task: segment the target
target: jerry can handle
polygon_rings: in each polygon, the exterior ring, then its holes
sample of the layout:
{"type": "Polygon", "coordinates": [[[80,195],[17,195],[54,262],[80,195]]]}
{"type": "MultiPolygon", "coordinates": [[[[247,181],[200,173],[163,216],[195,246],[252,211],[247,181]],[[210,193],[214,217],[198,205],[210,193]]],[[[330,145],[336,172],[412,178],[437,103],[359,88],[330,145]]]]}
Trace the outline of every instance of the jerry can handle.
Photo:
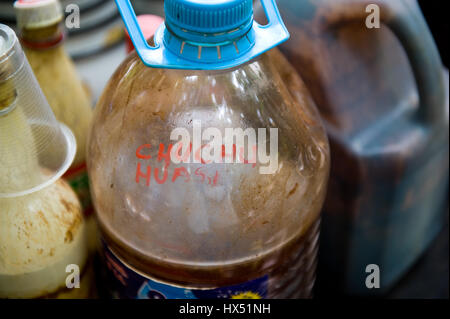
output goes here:
{"type": "Polygon", "coordinates": [[[215,63],[201,63],[201,61],[189,61],[179,56],[175,55],[167,48],[165,48],[161,33],[164,26],[157,31],[154,38],[155,46],[150,46],[147,42],[144,36],[137,20],[136,15],[132,6],[130,0],[115,0],[117,6],[135,48],[139,56],[145,65],[152,67],[183,69],[224,69],[234,67],[249,61],[285,41],[289,38],[289,33],[283,22],[275,0],[261,0],[265,12],[268,19],[268,24],[263,26],[253,21],[253,29],[255,33],[253,47],[241,55],[232,60],[226,61],[218,61],[215,63]]]}
{"type": "Polygon", "coordinates": [[[344,0],[333,4],[335,10],[342,14],[336,14],[336,20],[327,22],[329,25],[338,24],[345,22],[359,22],[366,19],[369,13],[365,11],[368,4],[377,4],[380,9],[380,21],[388,27],[398,39],[405,50],[411,66],[417,86],[419,97],[419,110],[417,115],[422,122],[429,123],[433,123],[441,121],[443,116],[442,110],[446,95],[444,85],[443,66],[435,43],[430,33],[426,23],[417,3],[401,1],[379,0],[364,1],[358,0],[344,0]]]}
{"type": "Polygon", "coordinates": [[[428,28],[424,18],[419,9],[412,11],[409,5],[405,4],[406,9],[399,12],[390,19],[386,23],[400,41],[410,61],[412,70],[416,81],[419,95],[419,118],[429,123],[434,123],[442,120],[442,112],[446,94],[444,86],[443,67],[439,52],[428,28]]]}

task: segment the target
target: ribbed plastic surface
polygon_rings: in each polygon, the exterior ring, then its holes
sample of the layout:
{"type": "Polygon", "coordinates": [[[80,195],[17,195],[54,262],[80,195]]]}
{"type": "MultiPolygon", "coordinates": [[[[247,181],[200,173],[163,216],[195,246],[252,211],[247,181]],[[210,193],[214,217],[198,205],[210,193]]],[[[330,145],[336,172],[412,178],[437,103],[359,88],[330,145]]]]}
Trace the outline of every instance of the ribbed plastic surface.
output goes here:
{"type": "Polygon", "coordinates": [[[169,24],[192,32],[207,33],[227,32],[239,27],[247,24],[252,20],[253,12],[252,0],[165,0],[165,9],[166,19],[169,24]]]}
{"type": "Polygon", "coordinates": [[[130,0],[115,0],[137,52],[146,66],[157,68],[215,70],[231,68],[244,64],[285,41],[289,38],[289,33],[284,25],[276,5],[276,0],[261,0],[269,23],[263,26],[253,20],[253,0],[165,0],[166,20],[155,33],[154,40],[154,46],[148,44],[137,19],[130,0]]]}
{"type": "Polygon", "coordinates": [[[14,6],[16,13],[17,20],[17,24],[19,28],[26,28],[31,29],[36,28],[40,28],[52,25],[61,21],[63,17],[61,5],[59,0],[19,0],[14,2],[14,6]]]}
{"type": "Polygon", "coordinates": [[[76,149],[76,142],[71,130],[57,121],[26,59],[15,34],[10,28],[5,25],[0,24],[0,54],[0,175],[2,176],[0,184],[0,198],[6,198],[17,197],[32,193],[52,184],[65,173],[73,161],[76,149]]]}

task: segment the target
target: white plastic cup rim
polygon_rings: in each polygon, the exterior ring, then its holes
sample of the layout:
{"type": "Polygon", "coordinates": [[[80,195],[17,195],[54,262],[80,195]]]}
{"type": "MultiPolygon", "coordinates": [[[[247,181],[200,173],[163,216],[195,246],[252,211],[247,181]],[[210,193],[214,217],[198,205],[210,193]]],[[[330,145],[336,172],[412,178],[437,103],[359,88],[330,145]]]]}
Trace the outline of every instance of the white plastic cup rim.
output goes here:
{"type": "Polygon", "coordinates": [[[11,193],[0,193],[0,198],[11,198],[24,196],[39,191],[56,182],[60,178],[62,177],[64,173],[68,170],[72,163],[75,157],[77,147],[75,138],[71,130],[67,126],[62,123],[59,123],[61,132],[66,142],[67,148],[67,153],[64,161],[60,168],[56,171],[53,174],[49,179],[42,183],[29,189],[17,192],[11,193]]]}

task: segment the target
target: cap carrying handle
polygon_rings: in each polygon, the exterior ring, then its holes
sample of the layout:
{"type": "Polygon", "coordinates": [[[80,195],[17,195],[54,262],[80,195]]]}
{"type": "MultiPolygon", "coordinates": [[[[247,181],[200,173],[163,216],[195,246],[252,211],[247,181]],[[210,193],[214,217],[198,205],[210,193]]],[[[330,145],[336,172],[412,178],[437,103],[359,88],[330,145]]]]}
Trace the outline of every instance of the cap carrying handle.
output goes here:
{"type": "MultiPolygon", "coordinates": [[[[254,33],[254,40],[250,49],[229,60],[220,57],[215,61],[208,60],[204,61],[199,58],[198,60],[188,59],[169,50],[164,44],[164,33],[169,32],[163,23],[155,34],[154,40],[155,46],[150,46],[147,42],[138,23],[135,12],[129,0],[115,0],[116,4],[136,50],[140,58],[146,66],[158,68],[181,69],[212,70],[217,70],[235,67],[245,63],[289,39],[289,33],[282,20],[278,9],[274,0],[261,0],[264,9],[269,22],[265,26],[260,25],[254,21],[252,30],[254,33]]],[[[205,48],[209,45],[205,43],[205,48]]]]}

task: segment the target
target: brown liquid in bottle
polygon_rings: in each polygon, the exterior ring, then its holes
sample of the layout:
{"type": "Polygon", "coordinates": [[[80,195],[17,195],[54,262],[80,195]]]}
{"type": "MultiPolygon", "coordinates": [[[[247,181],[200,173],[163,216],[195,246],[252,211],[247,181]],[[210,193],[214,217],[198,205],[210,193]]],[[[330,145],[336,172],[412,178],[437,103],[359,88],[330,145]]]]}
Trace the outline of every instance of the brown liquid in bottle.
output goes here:
{"type": "MultiPolygon", "coordinates": [[[[187,289],[212,289],[231,286],[268,276],[268,298],[310,298],[314,281],[321,207],[324,198],[329,166],[327,140],[312,103],[302,82],[279,52],[274,50],[259,59],[234,70],[204,73],[193,71],[160,70],[145,67],[135,54],[130,56],[115,73],[98,104],[89,144],[89,160],[88,165],[92,180],[92,189],[99,222],[106,244],[120,263],[143,276],[162,283],[187,289]],[[200,165],[207,176],[219,175],[217,186],[208,187],[180,180],[159,184],[152,179],[149,186],[135,182],[137,162],[161,169],[163,165],[157,161],[158,150],[155,146],[150,152],[152,159],[145,161],[136,160],[136,148],[143,144],[156,145],[168,145],[170,132],[175,127],[183,126],[192,130],[192,120],[201,119],[205,127],[232,127],[257,128],[274,126],[278,128],[278,170],[272,175],[258,174],[258,167],[242,164],[220,164],[200,165]],[[290,77],[289,87],[284,84],[285,77],[290,77]],[[222,110],[224,117],[218,116],[222,110]]],[[[170,180],[173,175],[173,165],[168,168],[170,180]]],[[[121,276],[121,266],[112,271],[121,276]]],[[[198,166],[188,164],[192,171],[198,166]]]]}

